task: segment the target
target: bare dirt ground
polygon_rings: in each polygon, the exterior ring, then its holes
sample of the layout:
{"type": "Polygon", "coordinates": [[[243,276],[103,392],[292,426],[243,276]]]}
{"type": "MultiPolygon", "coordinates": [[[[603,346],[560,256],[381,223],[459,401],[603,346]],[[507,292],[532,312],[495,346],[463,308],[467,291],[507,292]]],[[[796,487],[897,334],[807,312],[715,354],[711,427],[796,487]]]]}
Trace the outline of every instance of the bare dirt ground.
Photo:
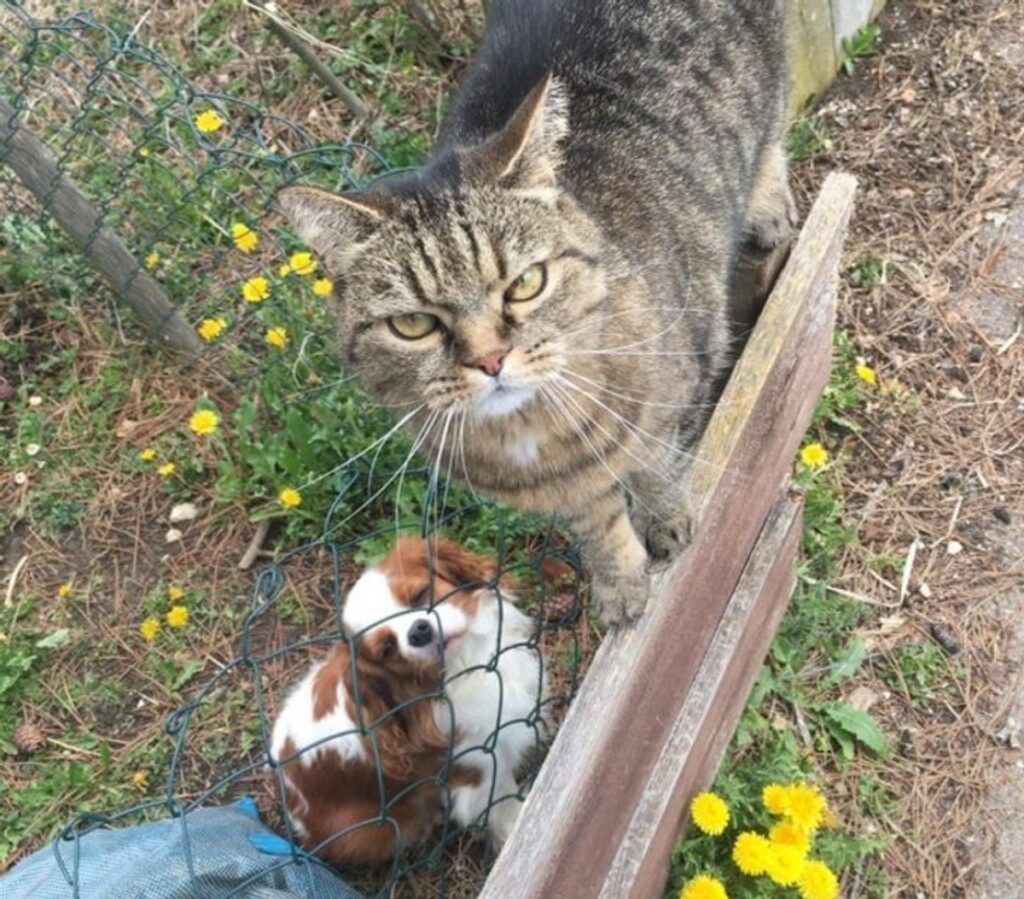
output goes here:
{"type": "MultiPolygon", "coordinates": [[[[1019,762],[1007,722],[1019,686],[1020,653],[1013,654],[1012,630],[1019,636],[1021,583],[1024,578],[1020,548],[1024,507],[1024,355],[1020,224],[1024,169],[1023,2],[934,2],[892,2],[882,17],[883,54],[837,84],[816,119],[827,136],[827,148],[799,171],[799,182],[808,192],[833,168],[857,174],[862,186],[846,253],[850,268],[872,258],[885,264],[885,281],[869,293],[849,291],[840,318],[871,365],[908,394],[899,416],[870,418],[845,483],[849,517],[869,555],[847,558],[833,584],[877,607],[877,618],[866,631],[872,662],[850,692],[880,719],[899,750],[893,760],[856,764],[843,776],[850,796],[877,781],[897,797],[881,825],[892,840],[884,860],[896,897],[978,896],[976,883],[998,876],[994,842],[1020,826],[1019,762]],[[884,681],[878,674],[914,639],[933,640],[952,656],[955,688],[923,701],[911,666],[897,664],[904,682],[884,681]]],[[[985,895],[1007,897],[1023,895],[1019,848],[1008,850],[1003,839],[1001,857],[1019,867],[985,895]]]]}

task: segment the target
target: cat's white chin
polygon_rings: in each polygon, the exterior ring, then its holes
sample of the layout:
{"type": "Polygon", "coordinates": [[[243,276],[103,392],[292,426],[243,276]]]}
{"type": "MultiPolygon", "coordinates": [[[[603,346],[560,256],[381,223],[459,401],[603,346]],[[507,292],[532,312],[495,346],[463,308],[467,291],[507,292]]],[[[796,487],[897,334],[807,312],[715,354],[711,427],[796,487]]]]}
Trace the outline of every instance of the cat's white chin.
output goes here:
{"type": "Polygon", "coordinates": [[[517,410],[527,403],[535,394],[535,389],[531,387],[496,385],[477,399],[474,409],[477,416],[489,418],[507,415],[517,410]]]}

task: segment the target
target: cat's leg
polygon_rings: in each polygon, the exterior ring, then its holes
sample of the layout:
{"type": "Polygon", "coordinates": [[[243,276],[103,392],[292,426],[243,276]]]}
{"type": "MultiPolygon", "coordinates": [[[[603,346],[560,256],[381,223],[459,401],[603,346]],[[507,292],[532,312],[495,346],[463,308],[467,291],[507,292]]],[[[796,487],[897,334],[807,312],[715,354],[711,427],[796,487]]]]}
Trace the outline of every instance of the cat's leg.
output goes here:
{"type": "Polygon", "coordinates": [[[785,150],[780,141],[766,148],[760,160],[748,206],[745,238],[736,270],[733,287],[733,315],[741,325],[749,327],[755,320],[788,253],[798,222],[797,210],[789,185],[788,168],[785,150]]]}
{"type": "Polygon", "coordinates": [[[649,557],[649,567],[656,569],[671,560],[690,544],[692,533],[692,520],[687,483],[688,460],[673,459],[663,452],[665,467],[672,475],[665,476],[656,471],[634,472],[630,477],[630,484],[633,495],[631,514],[635,530],[644,540],[649,557]]]}
{"type": "Polygon", "coordinates": [[[578,508],[568,513],[570,527],[580,541],[584,564],[591,576],[591,603],[607,626],[616,626],[638,618],[643,613],[648,597],[647,553],[630,520],[624,489],[616,482],[602,494],[591,497],[578,508]]]}

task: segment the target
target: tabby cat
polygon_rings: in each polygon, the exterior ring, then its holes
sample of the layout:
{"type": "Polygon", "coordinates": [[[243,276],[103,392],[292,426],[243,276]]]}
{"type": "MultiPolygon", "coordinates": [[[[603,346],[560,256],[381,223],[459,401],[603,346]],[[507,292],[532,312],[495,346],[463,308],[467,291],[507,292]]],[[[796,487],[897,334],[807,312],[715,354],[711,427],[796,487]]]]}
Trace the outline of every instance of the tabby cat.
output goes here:
{"type": "Polygon", "coordinates": [[[730,292],[741,260],[757,259],[787,241],[795,219],[784,154],[785,65],[779,0],[492,0],[483,43],[457,93],[438,146],[422,169],[341,196],[302,186],[281,191],[279,206],[335,277],[342,360],[370,392],[399,411],[424,457],[463,478],[476,490],[526,509],[561,513],[581,542],[592,577],[592,597],[606,624],[618,624],[640,615],[646,602],[648,561],[667,558],[689,540],[682,478],[730,357],[730,292]]]}

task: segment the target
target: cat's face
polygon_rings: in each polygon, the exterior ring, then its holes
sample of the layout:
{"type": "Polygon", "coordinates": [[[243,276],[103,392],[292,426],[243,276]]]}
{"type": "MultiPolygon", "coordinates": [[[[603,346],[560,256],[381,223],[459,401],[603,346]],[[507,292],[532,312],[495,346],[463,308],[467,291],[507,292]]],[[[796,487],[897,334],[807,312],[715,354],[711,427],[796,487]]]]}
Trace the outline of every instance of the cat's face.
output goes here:
{"type": "Polygon", "coordinates": [[[454,154],[445,162],[450,174],[417,176],[375,192],[341,197],[304,189],[289,190],[282,197],[283,208],[335,277],[341,344],[346,363],[363,385],[400,415],[425,402],[428,411],[460,410],[483,418],[508,415],[535,400],[578,352],[597,341],[600,329],[593,326],[594,312],[604,301],[606,285],[599,232],[583,211],[557,187],[554,176],[553,148],[562,131],[543,116],[546,98],[550,117],[551,97],[540,95],[536,110],[516,113],[528,119],[517,140],[454,154]]]}
{"type": "Polygon", "coordinates": [[[587,345],[587,316],[603,298],[605,288],[597,242],[581,213],[555,191],[533,193],[493,189],[475,191],[462,198],[434,197],[428,215],[413,203],[369,238],[359,254],[337,277],[342,346],[347,363],[364,385],[388,404],[412,404],[425,400],[430,410],[465,409],[482,416],[503,415],[523,406],[566,363],[568,344],[587,345]]]}

